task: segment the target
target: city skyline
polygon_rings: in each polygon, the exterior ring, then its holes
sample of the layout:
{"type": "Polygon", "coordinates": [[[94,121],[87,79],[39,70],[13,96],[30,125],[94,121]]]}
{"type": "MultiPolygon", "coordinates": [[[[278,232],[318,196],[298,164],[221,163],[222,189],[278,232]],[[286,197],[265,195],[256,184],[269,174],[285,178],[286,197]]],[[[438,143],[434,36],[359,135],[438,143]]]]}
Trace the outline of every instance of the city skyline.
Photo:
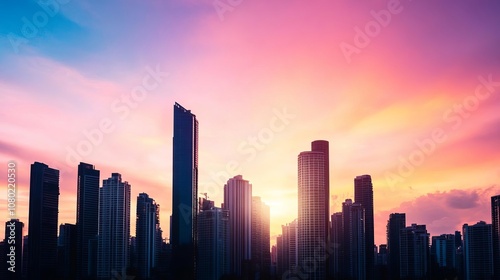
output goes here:
{"type": "MultiPolygon", "coordinates": [[[[28,234],[29,167],[36,160],[60,171],[59,224],[76,223],[78,163],[84,162],[94,165],[102,174],[121,173],[132,184],[131,197],[146,192],[161,205],[160,223],[167,238],[172,205],[172,123],[171,104],[177,101],[195,112],[200,121],[199,194],[207,192],[218,207],[223,200],[223,186],[228,179],[240,174],[252,182],[254,195],[270,206],[272,245],[283,226],[297,217],[296,155],[316,138],[330,141],[330,214],[340,211],[345,198],[355,198],[351,179],[360,174],[371,174],[374,191],[375,245],[385,243],[385,229],[389,213],[406,213],[406,223],[426,224],[431,236],[460,230],[464,223],[490,222],[490,197],[499,194],[498,123],[499,90],[498,53],[500,38],[497,31],[499,4],[491,1],[471,4],[446,1],[436,4],[402,0],[387,26],[380,25],[380,32],[347,61],[340,45],[344,42],[353,46],[357,31],[376,21],[373,15],[387,10],[389,1],[378,1],[370,4],[321,2],[316,5],[243,2],[220,18],[211,1],[131,4],[103,3],[101,7],[72,1],[63,5],[34,36],[14,50],[8,35],[22,36],[23,17],[32,22],[34,13],[45,10],[33,2],[11,6],[9,2],[0,12],[9,21],[0,27],[0,89],[5,108],[0,115],[0,162],[15,160],[18,165],[18,218],[25,224],[23,235],[28,234]],[[145,82],[146,94],[138,98],[132,96],[133,90],[145,82]],[[76,152],[90,142],[88,154],[76,152]],[[282,24],[296,22],[297,13],[304,17],[296,24],[282,24]],[[414,153],[417,164],[411,164],[409,159],[414,153]],[[431,20],[421,21],[422,15],[430,16],[431,20]]],[[[0,214],[6,222],[9,218],[3,207],[0,214]]],[[[7,189],[3,173],[0,188],[7,189]]],[[[3,195],[0,205],[8,203],[3,195]]]]}

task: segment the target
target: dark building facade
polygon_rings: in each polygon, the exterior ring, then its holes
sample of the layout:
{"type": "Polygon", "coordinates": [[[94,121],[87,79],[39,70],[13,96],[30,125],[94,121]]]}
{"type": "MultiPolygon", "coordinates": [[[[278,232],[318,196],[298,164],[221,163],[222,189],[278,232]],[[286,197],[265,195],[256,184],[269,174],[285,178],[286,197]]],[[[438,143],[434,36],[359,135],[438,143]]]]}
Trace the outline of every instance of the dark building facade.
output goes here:
{"type": "Polygon", "coordinates": [[[423,280],[429,277],[430,258],[429,253],[429,235],[426,229],[426,225],[422,225],[412,224],[411,226],[401,229],[400,234],[400,279],[423,280]]]}
{"type": "Polygon", "coordinates": [[[59,170],[53,169],[42,163],[36,162],[31,165],[30,186],[29,213],[29,225],[28,232],[30,245],[29,250],[28,275],[30,279],[56,279],[57,269],[57,246],[58,216],[59,194],[59,170]]]}
{"type": "Polygon", "coordinates": [[[229,216],[230,214],[228,210],[215,207],[211,207],[200,212],[198,218],[198,252],[199,260],[197,263],[197,280],[218,280],[222,277],[228,276],[230,272],[229,231],[229,216]]]}
{"type": "Polygon", "coordinates": [[[400,271],[400,231],[406,227],[406,213],[391,213],[387,225],[387,238],[388,260],[388,272],[390,279],[399,279],[400,271]]]}
{"type": "Polygon", "coordinates": [[[177,279],[194,279],[196,268],[196,244],[197,228],[196,221],[198,210],[198,122],[195,115],[176,102],[174,108],[173,141],[173,182],[171,236],[170,235],[173,253],[172,262],[173,275],[177,279]]]}
{"type": "Polygon", "coordinates": [[[252,230],[251,237],[251,249],[252,271],[255,278],[262,279],[262,278],[266,279],[270,277],[270,266],[271,262],[270,249],[270,207],[261,201],[260,197],[252,197],[252,209],[251,226],[252,230]]]}
{"type": "Polygon", "coordinates": [[[373,189],[372,180],[370,175],[363,175],[361,176],[357,176],[354,180],[354,196],[355,194],[354,202],[361,204],[365,211],[365,248],[366,256],[365,254],[366,262],[365,260],[366,272],[366,279],[370,280],[374,280],[374,261],[375,257],[374,250],[374,212],[373,193],[373,189]]]}
{"type": "Polygon", "coordinates": [[[96,268],[88,264],[93,264],[88,260],[95,260],[97,255],[89,256],[89,243],[97,238],[98,230],[99,191],[100,175],[100,171],[95,169],[93,165],[85,163],[80,163],[78,167],[77,184],[77,209],[76,213],[77,241],[77,279],[91,279],[96,277],[96,268]]]}
{"type": "Polygon", "coordinates": [[[58,271],[59,279],[76,279],[77,267],[77,228],[75,224],[61,224],[59,228],[58,247],[58,271]]]}
{"type": "Polygon", "coordinates": [[[491,197],[491,204],[492,226],[492,235],[493,249],[494,269],[495,279],[500,279],[500,195],[491,197]]]}
{"type": "Polygon", "coordinates": [[[136,225],[136,234],[135,243],[136,251],[138,276],[142,279],[151,279],[153,270],[157,265],[159,256],[161,249],[161,232],[159,220],[159,205],[145,193],[140,193],[137,198],[136,225]]]}
{"type": "Polygon", "coordinates": [[[469,280],[493,280],[494,267],[493,266],[493,254],[492,231],[492,225],[482,221],[473,225],[463,224],[463,238],[464,248],[463,252],[464,264],[464,279],[469,280]]]}

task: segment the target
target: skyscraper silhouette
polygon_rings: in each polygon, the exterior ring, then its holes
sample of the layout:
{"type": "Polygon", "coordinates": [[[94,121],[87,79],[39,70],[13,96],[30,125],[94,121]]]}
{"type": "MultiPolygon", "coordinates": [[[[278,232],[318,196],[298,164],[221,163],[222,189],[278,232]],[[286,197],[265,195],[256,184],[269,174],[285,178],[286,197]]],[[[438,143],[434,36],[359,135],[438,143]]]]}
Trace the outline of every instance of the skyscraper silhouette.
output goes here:
{"type": "Polygon", "coordinates": [[[464,272],[465,280],[493,280],[494,267],[493,266],[493,255],[492,232],[492,225],[482,221],[473,225],[463,224],[463,239],[464,249],[463,253],[464,259],[464,272]]]}
{"type": "Polygon", "coordinates": [[[360,203],[365,210],[365,247],[366,259],[365,263],[366,267],[366,279],[370,280],[374,279],[374,261],[375,257],[374,248],[374,214],[373,191],[373,187],[371,177],[370,175],[361,175],[363,176],[358,176],[354,179],[354,183],[355,203],[360,203]]]}
{"type": "Polygon", "coordinates": [[[491,204],[492,226],[492,235],[493,247],[494,269],[495,279],[500,279],[500,195],[491,197],[491,204]]]}
{"type": "Polygon", "coordinates": [[[224,187],[224,209],[229,210],[230,246],[230,269],[231,273],[239,277],[248,275],[250,271],[250,263],[252,255],[251,250],[251,236],[252,192],[252,185],[240,175],[238,175],[230,179],[229,179],[224,187]]]}
{"type": "Polygon", "coordinates": [[[219,280],[222,276],[226,276],[230,273],[229,264],[229,218],[230,214],[228,210],[215,207],[201,209],[198,218],[198,255],[199,259],[197,263],[197,280],[219,280]]]}
{"type": "MultiPolygon", "coordinates": [[[[78,167],[77,188],[77,208],[76,212],[77,242],[77,278],[80,279],[96,278],[96,267],[89,265],[89,245],[91,241],[97,239],[98,229],[99,191],[100,175],[100,171],[95,169],[93,165],[85,163],[80,163],[78,167]]],[[[98,257],[96,256],[90,256],[90,260],[94,260],[98,257]]]]}
{"type": "Polygon", "coordinates": [[[400,234],[400,279],[408,279],[421,280],[428,279],[430,261],[429,252],[429,236],[425,225],[412,224],[411,226],[401,229],[400,234]]]}
{"type": "Polygon", "coordinates": [[[129,251],[130,223],[130,195],[131,187],[128,182],[124,181],[119,173],[112,173],[111,177],[103,181],[103,185],[99,193],[99,222],[97,272],[98,279],[109,279],[116,275],[126,275],[126,271],[128,263],[129,251]]]}
{"type": "Polygon", "coordinates": [[[363,280],[367,278],[366,263],[366,255],[365,236],[365,210],[360,203],[352,203],[352,199],[346,199],[346,201],[342,203],[343,235],[341,244],[341,248],[343,252],[343,264],[341,269],[342,273],[346,279],[352,279],[363,280]]]}
{"type": "Polygon", "coordinates": [[[329,176],[328,167],[328,142],[321,140],[312,142],[313,151],[308,151],[300,153],[298,157],[298,253],[299,267],[314,267],[314,269],[308,269],[308,273],[309,279],[325,279],[327,275],[327,267],[326,258],[318,258],[318,253],[321,256],[327,256],[325,249],[329,241],[329,201],[328,180],[329,176]]]}
{"type": "Polygon", "coordinates": [[[57,241],[58,219],[59,185],[59,170],[50,168],[45,164],[36,162],[31,165],[30,186],[29,213],[29,225],[28,229],[30,246],[29,247],[28,277],[31,279],[56,279],[57,265],[57,241]]]}
{"type": "Polygon", "coordinates": [[[260,197],[252,197],[252,225],[251,223],[252,230],[251,237],[252,267],[253,272],[256,278],[269,278],[270,274],[270,208],[262,201],[260,197]]]}
{"type": "Polygon", "coordinates": [[[161,233],[159,221],[159,205],[145,193],[140,193],[137,198],[136,219],[136,251],[138,276],[142,279],[150,279],[152,275],[152,269],[156,267],[158,262],[158,259],[161,247],[161,233]]]}
{"type": "Polygon", "coordinates": [[[198,122],[195,115],[176,102],[174,108],[173,141],[173,181],[172,186],[173,190],[172,201],[171,234],[170,239],[172,246],[173,253],[172,262],[173,273],[175,279],[195,279],[196,264],[195,266],[197,228],[196,221],[198,210],[198,122]]]}
{"type": "Polygon", "coordinates": [[[61,224],[59,228],[58,247],[58,279],[76,279],[77,267],[77,229],[76,225],[67,223],[65,224],[61,224]]]}
{"type": "Polygon", "coordinates": [[[388,257],[389,275],[390,279],[396,280],[400,278],[400,233],[402,228],[403,230],[406,226],[406,213],[391,213],[387,225],[387,237],[388,257]]]}

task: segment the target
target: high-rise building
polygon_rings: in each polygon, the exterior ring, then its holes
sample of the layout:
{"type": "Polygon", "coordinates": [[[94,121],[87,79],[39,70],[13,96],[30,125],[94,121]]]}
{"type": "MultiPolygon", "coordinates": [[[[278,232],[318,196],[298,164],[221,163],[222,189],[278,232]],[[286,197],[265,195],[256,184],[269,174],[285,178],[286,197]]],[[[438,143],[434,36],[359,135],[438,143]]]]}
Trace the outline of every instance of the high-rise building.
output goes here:
{"type": "Polygon", "coordinates": [[[491,197],[491,204],[492,226],[492,235],[493,247],[494,269],[495,279],[500,279],[500,195],[491,197]]]}
{"type": "Polygon", "coordinates": [[[389,275],[390,279],[399,279],[400,275],[400,233],[402,228],[403,230],[406,226],[406,217],[405,213],[391,213],[387,225],[387,241],[388,257],[389,275]]]}
{"type": "Polygon", "coordinates": [[[343,225],[342,212],[336,212],[331,217],[331,229],[330,233],[331,237],[330,236],[331,247],[333,250],[331,256],[329,257],[330,265],[329,270],[330,268],[330,276],[335,279],[340,279],[342,276],[341,272],[343,267],[342,247],[343,237],[343,225]]]}
{"type": "Polygon", "coordinates": [[[354,180],[354,191],[355,197],[354,202],[362,205],[365,210],[365,250],[366,254],[365,256],[366,276],[368,280],[374,279],[374,260],[375,256],[374,251],[374,212],[373,193],[373,189],[372,180],[370,175],[363,175],[357,176],[354,180]]]}
{"type": "Polygon", "coordinates": [[[251,250],[251,232],[252,196],[252,185],[240,175],[238,175],[228,180],[224,187],[224,209],[229,210],[230,238],[230,272],[238,276],[250,274],[250,264],[252,255],[251,250]]]}
{"type": "Polygon", "coordinates": [[[289,272],[296,271],[299,263],[298,258],[298,230],[297,219],[296,219],[290,223],[281,226],[282,228],[282,233],[277,239],[277,272],[279,276],[285,274],[288,270],[289,272]]]}
{"type": "Polygon", "coordinates": [[[28,230],[30,246],[29,247],[29,261],[28,276],[32,279],[56,279],[57,265],[57,241],[58,219],[59,185],[59,170],[53,169],[42,163],[36,162],[31,165],[30,186],[29,213],[29,225],[28,230]]]}
{"type": "Polygon", "coordinates": [[[121,174],[113,172],[110,178],[103,180],[103,184],[99,194],[99,225],[97,259],[97,275],[98,279],[109,279],[118,275],[125,276],[128,263],[129,253],[130,223],[130,195],[131,187],[127,181],[122,181],[121,174]]]}
{"type": "Polygon", "coordinates": [[[58,247],[58,271],[59,279],[76,279],[77,267],[77,229],[76,225],[67,223],[65,224],[61,224],[59,228],[58,247]]]}
{"type": "Polygon", "coordinates": [[[172,262],[173,274],[176,279],[194,279],[196,268],[196,232],[197,228],[196,221],[198,210],[198,122],[195,115],[176,102],[174,108],[173,141],[173,182],[171,229],[170,241],[172,246],[173,253],[172,262]]]}
{"type": "Polygon", "coordinates": [[[352,203],[352,199],[346,199],[342,206],[342,218],[343,238],[341,244],[343,252],[343,258],[342,275],[347,279],[354,279],[363,280],[367,278],[366,263],[366,254],[371,253],[366,251],[365,240],[365,209],[360,203],[352,203]]]}
{"type": "Polygon", "coordinates": [[[0,252],[5,259],[1,259],[3,262],[0,263],[0,267],[2,271],[0,275],[3,276],[2,279],[22,279],[23,248],[23,233],[24,223],[17,219],[11,219],[5,223],[5,234],[4,245],[6,250],[0,252]],[[14,261],[12,263],[11,260],[12,255],[14,257],[14,261]]]}
{"type": "Polygon", "coordinates": [[[400,234],[400,279],[415,279],[413,280],[427,279],[428,275],[430,262],[429,253],[429,236],[425,225],[412,224],[411,226],[401,229],[400,234]]]}
{"type": "Polygon", "coordinates": [[[198,257],[196,279],[199,280],[219,280],[222,276],[226,276],[230,273],[229,256],[229,225],[230,213],[228,210],[215,207],[211,207],[210,209],[205,209],[198,214],[198,257]]]}
{"type": "Polygon", "coordinates": [[[435,268],[432,272],[434,277],[440,275],[444,276],[444,278],[448,278],[444,273],[449,273],[456,270],[458,266],[457,255],[457,249],[458,249],[456,240],[457,236],[456,234],[443,234],[439,236],[434,236],[431,238],[432,242],[431,249],[431,260],[435,268]]]}
{"type": "Polygon", "coordinates": [[[270,207],[263,203],[260,197],[252,197],[252,199],[251,236],[252,271],[256,278],[269,278],[270,274],[270,207]]]}
{"type": "Polygon", "coordinates": [[[160,212],[159,205],[145,193],[140,193],[137,198],[136,219],[136,237],[135,239],[138,275],[141,279],[150,279],[152,276],[152,269],[157,266],[159,256],[161,248],[161,236],[157,236],[161,234],[159,214],[160,212]]]}
{"type": "Polygon", "coordinates": [[[463,238],[464,248],[463,252],[464,262],[464,272],[465,280],[492,280],[494,271],[493,262],[492,224],[486,224],[483,220],[473,225],[469,226],[468,224],[464,224],[462,229],[463,231],[463,238]]]}
{"type": "Polygon", "coordinates": [[[98,232],[99,189],[100,177],[100,171],[95,169],[93,165],[85,163],[80,163],[78,167],[77,188],[77,207],[76,211],[77,243],[77,279],[92,279],[96,277],[96,267],[89,266],[89,259],[96,259],[97,255],[89,256],[89,245],[92,239],[96,239],[98,232]]]}
{"type": "Polygon", "coordinates": [[[327,254],[326,249],[329,243],[329,196],[328,145],[327,141],[320,140],[312,143],[312,151],[301,152],[298,156],[298,258],[300,267],[310,267],[313,261],[315,265],[315,269],[310,269],[308,275],[309,279],[325,279],[327,275],[327,265],[326,258],[317,258],[317,254],[327,254]]]}

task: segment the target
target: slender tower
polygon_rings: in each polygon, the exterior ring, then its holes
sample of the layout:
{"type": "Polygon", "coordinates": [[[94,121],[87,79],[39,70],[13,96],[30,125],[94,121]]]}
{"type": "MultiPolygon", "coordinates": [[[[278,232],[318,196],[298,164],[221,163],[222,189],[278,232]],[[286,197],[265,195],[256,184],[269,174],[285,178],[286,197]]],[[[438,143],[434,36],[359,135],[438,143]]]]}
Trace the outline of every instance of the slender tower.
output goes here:
{"type": "Polygon", "coordinates": [[[100,190],[99,209],[99,225],[97,271],[97,275],[98,279],[109,279],[118,275],[126,275],[126,270],[128,265],[129,249],[130,227],[130,195],[131,187],[128,182],[122,180],[121,174],[117,173],[113,173],[109,179],[103,180],[103,185],[100,190]]]}
{"type": "Polygon", "coordinates": [[[238,175],[228,180],[228,181],[224,188],[224,208],[229,210],[229,226],[230,232],[229,236],[230,240],[230,271],[240,277],[248,273],[250,269],[251,251],[251,225],[252,203],[252,185],[240,175],[238,175]]]}
{"type": "MultiPolygon", "coordinates": [[[[95,261],[97,257],[96,255],[89,256],[89,242],[92,240],[96,240],[98,232],[99,191],[100,171],[95,169],[93,165],[85,163],[80,163],[78,167],[77,188],[77,215],[76,219],[77,235],[77,278],[82,279],[95,278],[96,274],[96,265],[95,261]],[[94,260],[94,262],[89,262],[89,260],[94,260]],[[93,265],[88,264],[93,263],[93,265]]],[[[95,250],[91,250],[93,254],[96,254],[95,250]]]]}
{"type": "Polygon", "coordinates": [[[374,255],[375,257],[374,248],[374,215],[373,192],[373,187],[371,177],[370,175],[364,175],[358,176],[354,179],[355,190],[355,203],[360,203],[365,210],[365,251],[366,259],[365,263],[366,267],[366,279],[370,280],[374,279],[374,255]]]}
{"type": "Polygon", "coordinates": [[[300,267],[310,267],[313,261],[316,269],[310,269],[308,275],[310,279],[325,279],[327,275],[327,264],[325,260],[317,260],[318,251],[317,248],[328,248],[329,236],[329,195],[328,148],[328,142],[320,140],[312,143],[312,151],[301,152],[298,157],[298,259],[300,267]]]}
{"type": "Polygon", "coordinates": [[[171,228],[171,236],[170,236],[173,253],[172,262],[173,274],[175,279],[195,279],[196,263],[196,248],[197,226],[196,221],[198,210],[198,122],[195,115],[176,102],[174,108],[173,141],[173,184],[171,228]]]}
{"type": "Polygon", "coordinates": [[[494,273],[495,279],[500,279],[500,195],[491,197],[491,204],[492,226],[492,233],[493,251],[494,273]]]}
{"type": "Polygon", "coordinates": [[[30,279],[55,279],[57,268],[57,242],[58,220],[59,184],[59,170],[50,168],[45,164],[36,162],[31,165],[30,189],[29,212],[29,218],[28,231],[30,244],[29,249],[28,275],[30,279]]]}

